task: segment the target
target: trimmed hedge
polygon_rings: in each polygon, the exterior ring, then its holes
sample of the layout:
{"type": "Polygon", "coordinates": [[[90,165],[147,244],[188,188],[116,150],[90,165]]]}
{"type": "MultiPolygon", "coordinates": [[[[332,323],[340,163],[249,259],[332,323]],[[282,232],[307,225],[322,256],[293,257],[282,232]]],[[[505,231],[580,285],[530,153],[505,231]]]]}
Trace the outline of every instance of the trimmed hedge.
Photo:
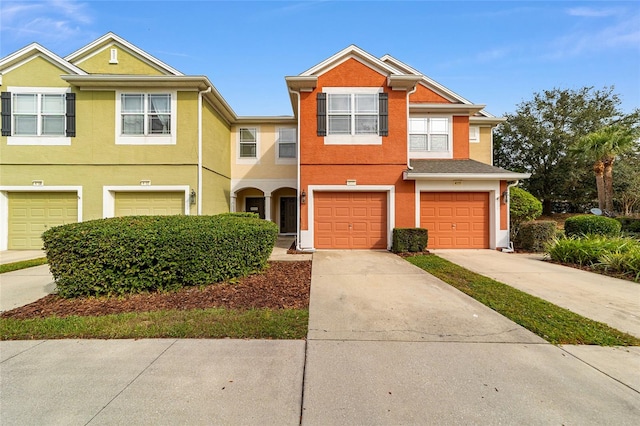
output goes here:
{"type": "Polygon", "coordinates": [[[542,214],[542,203],[534,196],[525,190],[516,186],[509,189],[509,196],[510,200],[509,207],[510,211],[511,233],[511,237],[514,241],[518,241],[518,235],[522,223],[533,221],[542,214]]]}
{"type": "Polygon", "coordinates": [[[548,243],[550,243],[556,236],[557,223],[554,221],[534,221],[522,223],[520,226],[517,239],[515,242],[516,247],[529,251],[536,252],[540,252],[544,251],[548,243]]]}
{"type": "Polygon", "coordinates": [[[640,218],[634,217],[618,217],[615,219],[621,223],[621,228],[623,232],[640,233],[640,218]]]}
{"type": "Polygon", "coordinates": [[[392,250],[394,253],[407,252],[421,252],[425,250],[428,240],[428,230],[424,228],[394,228],[393,233],[392,250]]]}
{"type": "Polygon", "coordinates": [[[578,215],[566,219],[564,227],[566,236],[570,237],[574,236],[579,237],[587,235],[600,235],[614,237],[619,236],[621,231],[621,223],[614,219],[603,216],[589,215],[578,215]]]}
{"type": "Polygon", "coordinates": [[[107,295],[117,295],[150,291],[165,291],[177,289],[183,286],[204,285],[246,275],[264,268],[271,253],[277,237],[278,229],[274,223],[260,219],[254,214],[243,213],[212,216],[133,216],[95,220],[51,228],[42,235],[51,272],[56,280],[58,294],[64,297],[107,295]]]}

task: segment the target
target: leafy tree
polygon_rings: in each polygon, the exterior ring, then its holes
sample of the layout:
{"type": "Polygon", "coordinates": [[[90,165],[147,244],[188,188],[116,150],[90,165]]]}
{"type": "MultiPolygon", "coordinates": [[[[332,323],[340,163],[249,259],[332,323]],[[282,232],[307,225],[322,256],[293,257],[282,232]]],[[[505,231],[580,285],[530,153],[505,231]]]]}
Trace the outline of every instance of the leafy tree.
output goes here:
{"type": "Polygon", "coordinates": [[[614,199],[615,205],[619,208],[615,209],[626,216],[630,216],[635,212],[640,211],[640,155],[636,152],[631,151],[620,156],[618,163],[614,171],[614,199]]]}
{"type": "Polygon", "coordinates": [[[531,173],[531,178],[523,181],[523,187],[542,201],[544,214],[551,213],[552,201],[576,199],[575,194],[582,194],[582,202],[586,201],[583,196],[588,192],[584,187],[584,169],[576,167],[576,159],[568,155],[570,148],[585,136],[621,118],[623,114],[619,111],[620,97],[613,93],[613,87],[596,90],[591,87],[585,87],[578,90],[564,89],[555,89],[533,94],[533,99],[519,104],[514,114],[506,114],[506,122],[497,127],[494,140],[494,159],[497,166],[520,172],[531,173]]]}
{"type": "Polygon", "coordinates": [[[531,221],[540,216],[542,212],[542,205],[540,201],[530,193],[519,187],[511,187],[509,190],[509,195],[510,201],[509,203],[512,240],[516,240],[521,226],[524,222],[531,221]]]}
{"type": "Polygon", "coordinates": [[[638,143],[637,139],[638,135],[637,128],[633,127],[633,123],[626,124],[629,120],[625,117],[621,122],[609,125],[587,135],[579,140],[571,151],[579,157],[593,161],[593,168],[596,178],[596,183],[598,195],[599,208],[609,211],[613,211],[613,169],[616,158],[622,154],[636,150],[638,143]]]}

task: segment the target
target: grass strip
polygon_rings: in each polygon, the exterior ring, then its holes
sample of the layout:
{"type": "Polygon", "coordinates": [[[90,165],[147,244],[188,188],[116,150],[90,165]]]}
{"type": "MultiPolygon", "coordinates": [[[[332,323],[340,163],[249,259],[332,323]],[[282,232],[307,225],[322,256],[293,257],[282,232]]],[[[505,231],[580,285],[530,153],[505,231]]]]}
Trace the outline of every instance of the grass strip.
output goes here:
{"type": "Polygon", "coordinates": [[[33,259],[15,262],[0,265],[0,274],[13,271],[42,265],[47,263],[47,257],[43,257],[41,258],[33,259]]]}
{"type": "Polygon", "coordinates": [[[302,339],[306,337],[308,325],[308,310],[275,310],[265,309],[243,310],[233,310],[219,308],[189,310],[169,310],[139,313],[129,313],[101,316],[91,316],[49,317],[41,319],[18,320],[9,318],[0,319],[0,340],[57,339],[73,338],[90,339],[169,338],[227,338],[250,339],[302,339]]]}
{"type": "Polygon", "coordinates": [[[640,339],[612,328],[605,324],[589,319],[507,285],[470,271],[435,255],[421,255],[407,258],[408,261],[442,280],[553,344],[566,344],[612,346],[640,346],[640,339]]]}

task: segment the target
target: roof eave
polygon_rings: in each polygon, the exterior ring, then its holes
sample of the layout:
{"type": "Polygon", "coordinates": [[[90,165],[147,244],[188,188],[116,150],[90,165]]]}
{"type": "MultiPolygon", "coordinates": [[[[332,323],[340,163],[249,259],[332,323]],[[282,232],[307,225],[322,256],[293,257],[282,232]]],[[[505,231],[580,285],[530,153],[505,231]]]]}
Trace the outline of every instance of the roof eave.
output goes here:
{"type": "Polygon", "coordinates": [[[408,170],[403,172],[403,180],[436,180],[440,181],[445,180],[512,180],[528,179],[531,175],[526,173],[513,173],[515,172],[507,173],[419,173],[408,170]]]}
{"type": "Polygon", "coordinates": [[[418,113],[423,112],[449,113],[473,115],[483,110],[486,105],[476,104],[461,104],[439,103],[410,103],[409,108],[410,112],[418,113]]]}

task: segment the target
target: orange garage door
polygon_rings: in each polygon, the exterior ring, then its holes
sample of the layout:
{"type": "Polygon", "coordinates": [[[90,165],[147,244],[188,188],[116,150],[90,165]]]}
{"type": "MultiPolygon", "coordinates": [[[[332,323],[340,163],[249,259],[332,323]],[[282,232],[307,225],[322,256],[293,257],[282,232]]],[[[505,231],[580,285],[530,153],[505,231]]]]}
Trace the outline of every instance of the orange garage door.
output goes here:
{"type": "Polygon", "coordinates": [[[342,192],[314,192],[315,247],[319,249],[387,249],[387,206],[386,193],[342,192]]]}
{"type": "Polygon", "coordinates": [[[469,192],[457,193],[421,192],[420,197],[420,204],[421,226],[428,229],[428,248],[489,248],[489,193],[483,193],[469,192]]]}

